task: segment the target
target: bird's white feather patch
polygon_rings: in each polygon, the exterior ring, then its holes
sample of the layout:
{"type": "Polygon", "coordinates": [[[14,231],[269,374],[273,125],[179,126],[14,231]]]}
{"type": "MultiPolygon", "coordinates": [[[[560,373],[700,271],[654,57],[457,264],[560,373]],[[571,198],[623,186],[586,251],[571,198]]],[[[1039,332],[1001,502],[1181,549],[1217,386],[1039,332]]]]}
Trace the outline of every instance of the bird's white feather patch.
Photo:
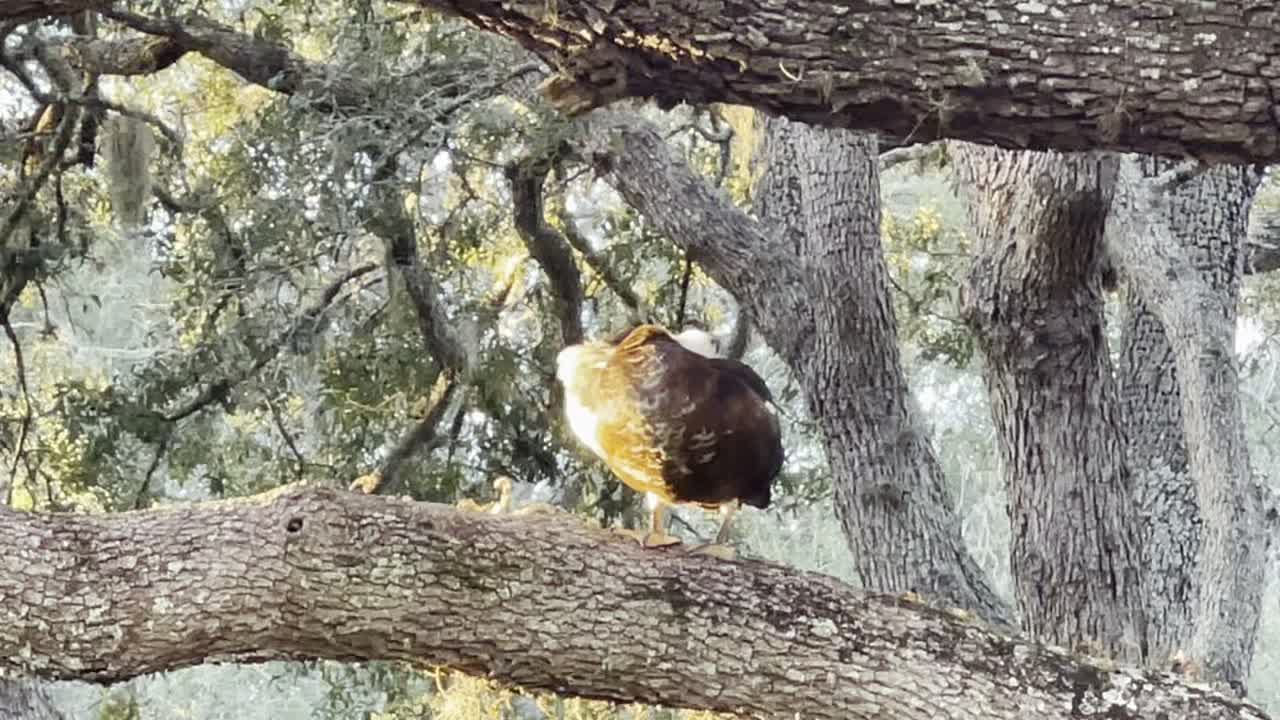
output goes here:
{"type": "Polygon", "coordinates": [[[675,341],[688,350],[708,358],[714,358],[719,356],[715,340],[708,332],[695,328],[690,328],[672,336],[675,341]]]}
{"type": "Polygon", "coordinates": [[[599,418],[574,395],[566,394],[566,416],[572,432],[599,457],[604,458],[605,454],[599,436],[599,418]]]}

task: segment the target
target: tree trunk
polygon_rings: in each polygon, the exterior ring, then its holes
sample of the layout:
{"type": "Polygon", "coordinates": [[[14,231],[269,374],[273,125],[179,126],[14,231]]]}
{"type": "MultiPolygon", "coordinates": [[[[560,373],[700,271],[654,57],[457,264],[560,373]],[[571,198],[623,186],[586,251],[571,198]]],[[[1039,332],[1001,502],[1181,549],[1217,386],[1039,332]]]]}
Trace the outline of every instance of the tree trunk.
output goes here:
{"type": "Polygon", "coordinates": [[[957,3],[863,3],[800,0],[690,3],[671,0],[615,2],[520,0],[417,0],[418,4],[451,11],[488,30],[507,35],[544,58],[563,74],[546,87],[552,99],[569,112],[579,111],[625,97],[654,98],[660,104],[723,102],[743,104],[803,122],[878,132],[897,141],[925,141],[946,137],[1021,149],[1083,150],[1101,148],[1234,161],[1274,161],[1280,157],[1280,133],[1272,110],[1280,72],[1280,11],[1271,4],[1236,1],[1205,3],[1091,3],[1078,0],[1050,4],[1005,0],[957,3]]]}
{"type": "Polygon", "coordinates": [[[1159,321],[1133,291],[1126,289],[1118,373],[1119,400],[1126,433],[1126,455],[1132,472],[1134,517],[1141,522],[1141,565],[1144,569],[1143,603],[1149,664],[1164,667],[1179,650],[1184,650],[1195,624],[1195,605],[1199,590],[1199,576],[1196,565],[1201,544],[1201,522],[1195,487],[1187,465],[1181,407],[1173,353],[1159,321]]]}
{"type": "MultiPolygon", "coordinates": [[[[1125,315],[1120,362],[1121,403],[1128,430],[1128,454],[1135,473],[1135,501],[1144,524],[1143,564],[1149,571],[1144,603],[1148,624],[1148,638],[1153,664],[1166,664],[1186,648],[1196,623],[1194,611],[1200,583],[1197,562],[1201,545],[1201,520],[1194,482],[1189,473],[1174,353],[1158,320],[1131,288],[1125,291],[1125,315]]],[[[1186,249],[1194,272],[1222,299],[1228,325],[1235,326],[1241,270],[1236,260],[1247,223],[1255,181],[1249,174],[1234,168],[1213,169],[1169,192],[1164,214],[1175,241],[1186,249]]],[[[1153,178],[1172,167],[1169,162],[1145,158],[1140,161],[1144,176],[1153,178]]]]}
{"type": "Polygon", "coordinates": [[[526,688],[611,700],[710,709],[757,717],[856,718],[970,718],[979,706],[985,718],[1265,718],[1259,710],[1164,675],[1118,670],[1041,645],[995,634],[960,614],[852,589],[830,578],[760,562],[725,562],[675,549],[642,549],[633,541],[565,517],[516,517],[460,512],[443,506],[297,486],[253,498],[104,516],[0,514],[0,621],[0,666],[42,676],[110,682],[207,661],[325,658],[344,660],[392,659],[444,665],[526,688]]]}
{"type": "Polygon", "coordinates": [[[925,430],[912,413],[900,361],[879,236],[878,179],[873,141],[847,133],[774,125],[768,156],[774,164],[758,194],[762,212],[769,218],[789,218],[780,237],[733,206],[723,194],[713,191],[674,154],[656,131],[617,113],[595,112],[579,149],[609,173],[610,182],[656,227],[678,243],[744,306],[752,323],[799,377],[812,413],[821,424],[836,485],[837,506],[865,584],[885,591],[914,590],[970,609],[991,620],[1009,622],[1012,616],[965,548],[954,511],[925,430]]]}
{"type": "MultiPolygon", "coordinates": [[[[1242,692],[1254,651],[1270,534],[1260,485],[1253,478],[1245,436],[1234,347],[1236,289],[1242,261],[1243,222],[1257,185],[1256,175],[1249,168],[1225,168],[1223,181],[1235,174],[1238,192],[1225,209],[1237,222],[1218,241],[1226,252],[1206,273],[1196,271],[1192,252],[1177,240],[1171,228],[1184,214],[1169,205],[1168,189],[1182,186],[1173,170],[1151,179],[1138,158],[1122,158],[1114,205],[1107,223],[1107,245],[1134,292],[1158,318],[1172,349],[1178,383],[1188,464],[1199,502],[1202,533],[1197,562],[1199,583],[1193,607],[1194,628],[1186,653],[1214,678],[1230,683],[1242,692]]],[[[1169,560],[1177,556],[1182,546],[1174,546],[1169,560]]],[[[1160,490],[1143,487],[1148,495],[1160,490]]]]}
{"type": "MultiPolygon", "coordinates": [[[[792,290],[807,297],[815,312],[815,333],[799,353],[786,359],[802,381],[808,408],[822,429],[834,485],[836,508],[864,585],[886,591],[916,590],[973,609],[988,618],[1012,619],[964,544],[959,522],[927,429],[916,413],[902,366],[880,235],[880,194],[876,140],[853,132],[810,127],[781,118],[763,120],[763,142],[756,161],[762,172],[754,192],[756,215],[782,239],[792,261],[804,268],[805,285],[792,290]]],[[[758,321],[785,327],[786,318],[774,316],[758,321]]]]}
{"type": "Polygon", "coordinates": [[[1143,660],[1138,520],[1132,512],[1130,477],[1104,325],[1100,267],[1104,221],[1115,179],[1115,162],[1090,155],[1020,152],[956,143],[952,150],[957,186],[965,191],[974,228],[974,258],[966,289],[965,314],[978,339],[1008,494],[1012,529],[1011,563],[1023,628],[1052,643],[1100,647],[1131,662],[1143,660]]]}

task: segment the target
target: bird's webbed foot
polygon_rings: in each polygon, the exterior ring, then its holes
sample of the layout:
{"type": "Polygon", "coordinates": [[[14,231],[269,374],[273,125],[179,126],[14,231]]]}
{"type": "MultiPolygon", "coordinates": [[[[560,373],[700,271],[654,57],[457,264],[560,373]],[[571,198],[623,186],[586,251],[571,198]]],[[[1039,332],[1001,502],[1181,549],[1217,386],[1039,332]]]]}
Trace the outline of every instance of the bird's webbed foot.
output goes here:
{"type": "Polygon", "coordinates": [[[732,546],[725,543],[714,542],[696,546],[690,550],[690,554],[699,554],[706,555],[717,558],[721,560],[731,561],[736,559],[737,555],[736,549],[732,546]]]}
{"type": "Polygon", "coordinates": [[[660,531],[631,529],[625,528],[612,528],[613,532],[632,538],[645,548],[662,547],[679,544],[682,542],[679,538],[660,531]]]}

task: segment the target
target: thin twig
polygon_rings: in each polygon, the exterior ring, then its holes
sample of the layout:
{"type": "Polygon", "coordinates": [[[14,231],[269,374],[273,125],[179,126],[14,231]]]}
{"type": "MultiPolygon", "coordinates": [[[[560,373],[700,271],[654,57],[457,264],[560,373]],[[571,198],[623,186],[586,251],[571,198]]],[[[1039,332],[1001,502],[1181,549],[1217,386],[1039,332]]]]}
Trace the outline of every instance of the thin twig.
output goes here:
{"type": "Polygon", "coordinates": [[[592,249],[588,240],[577,227],[575,219],[565,211],[563,221],[565,235],[570,245],[576,250],[591,269],[631,312],[638,320],[647,314],[643,304],[629,284],[619,277],[603,256],[592,249]]]}
{"type": "MultiPolygon", "coordinates": [[[[17,443],[14,450],[8,479],[4,481],[3,490],[4,504],[7,508],[11,503],[13,488],[16,480],[18,464],[24,459],[26,441],[34,416],[21,345],[13,328],[6,309],[0,316],[0,321],[14,351],[16,372],[24,403],[24,410],[17,443]]],[[[28,483],[31,475],[28,470],[28,483]]]]}
{"type": "Polygon", "coordinates": [[[153,459],[135,496],[133,504],[133,509],[143,509],[150,493],[150,486],[154,475],[169,446],[170,434],[166,431],[161,437],[156,449],[153,459]]]}
{"type": "Polygon", "coordinates": [[[283,416],[268,393],[264,398],[278,430],[296,460],[297,466],[295,475],[297,480],[302,480],[305,471],[306,461],[286,427],[283,416]]]}
{"type": "Polygon", "coordinates": [[[275,339],[249,368],[242,370],[238,373],[221,378],[208,385],[192,401],[163,418],[170,423],[178,422],[226,398],[234,386],[252,376],[276,358],[285,344],[303,331],[311,331],[343,286],[352,280],[373,271],[379,266],[375,263],[368,263],[349,270],[326,286],[317,302],[303,312],[287,330],[275,339]]]}
{"type": "MultiPolygon", "coordinates": [[[[24,217],[30,205],[51,174],[58,165],[62,155],[70,144],[78,118],[79,112],[68,112],[61,118],[53,145],[46,158],[42,161],[35,174],[30,177],[26,187],[19,195],[4,223],[0,228],[0,247],[6,246],[9,238],[24,217]]],[[[0,307],[8,308],[9,298],[0,299],[0,307]]]]}
{"type": "Polygon", "coordinates": [[[688,293],[691,281],[693,269],[693,263],[686,253],[684,269],[680,282],[680,292],[675,327],[679,329],[684,327],[686,320],[687,305],[688,293]]]}

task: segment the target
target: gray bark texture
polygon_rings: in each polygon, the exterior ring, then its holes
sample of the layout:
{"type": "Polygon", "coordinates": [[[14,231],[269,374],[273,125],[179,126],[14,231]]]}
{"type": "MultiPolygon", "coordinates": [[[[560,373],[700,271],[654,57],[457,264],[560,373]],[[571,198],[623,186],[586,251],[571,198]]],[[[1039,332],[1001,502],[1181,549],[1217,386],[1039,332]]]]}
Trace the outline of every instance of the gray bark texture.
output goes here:
{"type": "MultiPolygon", "coordinates": [[[[1185,651],[1196,622],[1195,610],[1200,584],[1197,563],[1201,546],[1201,519],[1194,482],[1189,472],[1183,426],[1182,399],[1178,384],[1175,356],[1160,322],[1133,288],[1126,289],[1118,376],[1121,408],[1127,435],[1127,455],[1134,474],[1134,502],[1143,526],[1142,565],[1146,570],[1144,600],[1149,654],[1153,664],[1166,664],[1185,651]]],[[[1257,181],[1249,171],[1234,167],[1215,168],[1168,191],[1161,214],[1175,242],[1185,249],[1193,273],[1221,298],[1222,323],[1234,329],[1240,282],[1239,254],[1257,181]]],[[[1139,161],[1144,177],[1154,177],[1172,168],[1172,163],[1145,157],[1139,161]]]]}
{"type": "Polygon", "coordinates": [[[746,105],[803,122],[878,132],[896,141],[925,141],[946,137],[1021,149],[1109,149],[1234,161],[1280,160],[1280,132],[1274,107],[1280,74],[1280,11],[1274,4],[1241,0],[1208,3],[1032,2],[1021,1],[851,3],[792,0],[618,2],[595,0],[416,0],[419,4],[456,13],[482,28],[507,35],[545,59],[562,74],[545,89],[564,110],[577,112],[625,97],[654,98],[662,106],[718,101],[746,105]]]}
{"type": "Polygon", "coordinates": [[[103,516],[26,514],[0,509],[0,642],[0,666],[45,677],[109,682],[207,661],[255,661],[312,657],[346,660],[395,659],[453,667],[507,684],[597,698],[717,710],[755,717],[856,718],[1264,718],[1262,711],[1171,675],[1119,668],[992,632],[960,612],[941,610],[894,596],[858,592],[830,578],[760,562],[723,562],[707,556],[640,548],[632,541],[565,516],[519,517],[460,512],[448,507],[325,489],[293,487],[252,498],[103,516]]]}
{"type": "Polygon", "coordinates": [[[66,720],[66,718],[53,704],[39,684],[26,679],[0,677],[0,720],[66,720]]]}
{"type": "Polygon", "coordinates": [[[1141,607],[1140,523],[1132,511],[1131,486],[1117,396],[1105,334],[1100,265],[1103,255],[1103,228],[1117,169],[1114,158],[1052,152],[1019,152],[952,142],[956,186],[967,196],[974,232],[973,263],[965,291],[964,312],[979,341],[1008,496],[1012,530],[1011,563],[1023,628],[1049,642],[1104,648],[1112,656],[1140,662],[1145,659],[1141,607]]]}
{"type": "Polygon", "coordinates": [[[836,485],[836,505],[865,585],[887,591],[915,591],[971,610],[992,621],[1011,622],[1012,612],[996,594],[963,544],[959,523],[924,426],[914,416],[900,360],[879,235],[878,175],[874,141],[849,132],[808,128],[779,120],[769,123],[764,161],[768,167],[757,192],[758,211],[777,226],[753,220],[690,170],[654,129],[619,113],[596,111],[581,136],[580,151],[608,173],[612,185],[657,228],[678,243],[741,303],[751,322],[800,378],[811,412],[822,428],[836,485]]]}
{"type": "MultiPolygon", "coordinates": [[[[762,122],[762,143],[755,162],[761,171],[754,192],[756,216],[781,239],[791,261],[804,268],[805,284],[790,290],[808,298],[814,309],[815,332],[802,352],[788,359],[802,380],[808,409],[822,428],[834,484],[836,508],[865,586],[886,590],[915,590],[969,606],[987,617],[1009,620],[1009,613],[966,548],[957,515],[927,429],[916,414],[902,365],[880,234],[880,197],[877,144],[870,136],[772,118],[762,122]]],[[[786,328],[786,319],[775,315],[758,321],[786,328]]]]}
{"type": "MultiPolygon", "coordinates": [[[[1160,322],[1172,351],[1180,397],[1188,467],[1195,485],[1201,520],[1201,540],[1197,560],[1199,583],[1193,606],[1194,630],[1186,648],[1189,657],[1213,677],[1243,688],[1253,654],[1273,519],[1265,506],[1263,488],[1253,477],[1246,443],[1234,347],[1235,292],[1214,288],[1209,273],[1195,270],[1190,250],[1175,237],[1171,227],[1165,176],[1150,178],[1137,157],[1121,159],[1115,195],[1107,223],[1107,247],[1133,291],[1160,322]]],[[[1228,241],[1226,282],[1240,275],[1244,225],[1228,241]]],[[[1256,186],[1256,177],[1245,184],[1233,211],[1244,217],[1256,186]]],[[[1240,167],[1233,172],[1252,173],[1240,167]]]]}

